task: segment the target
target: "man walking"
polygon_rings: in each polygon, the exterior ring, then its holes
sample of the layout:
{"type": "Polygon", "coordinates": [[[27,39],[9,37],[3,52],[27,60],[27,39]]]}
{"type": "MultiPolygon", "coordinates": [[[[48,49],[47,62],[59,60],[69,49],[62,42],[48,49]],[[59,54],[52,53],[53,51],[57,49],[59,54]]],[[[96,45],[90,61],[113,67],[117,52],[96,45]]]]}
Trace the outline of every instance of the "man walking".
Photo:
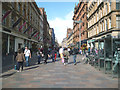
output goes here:
{"type": "Polygon", "coordinates": [[[52,58],[52,62],[55,62],[55,49],[53,47],[53,50],[51,52],[52,58]]]}
{"type": "Polygon", "coordinates": [[[44,49],[44,57],[45,59],[44,64],[47,64],[48,54],[48,50],[46,46],[44,49]]]}
{"type": "Polygon", "coordinates": [[[40,64],[42,55],[42,53],[39,49],[37,53],[38,59],[38,64],[40,64]]]}
{"type": "Polygon", "coordinates": [[[30,50],[26,47],[25,46],[25,51],[24,51],[26,63],[26,66],[29,66],[29,56],[31,59],[31,54],[30,50]]]}
{"type": "Polygon", "coordinates": [[[74,65],[78,64],[76,63],[76,59],[78,51],[77,47],[74,47],[73,50],[73,55],[74,65]]]}

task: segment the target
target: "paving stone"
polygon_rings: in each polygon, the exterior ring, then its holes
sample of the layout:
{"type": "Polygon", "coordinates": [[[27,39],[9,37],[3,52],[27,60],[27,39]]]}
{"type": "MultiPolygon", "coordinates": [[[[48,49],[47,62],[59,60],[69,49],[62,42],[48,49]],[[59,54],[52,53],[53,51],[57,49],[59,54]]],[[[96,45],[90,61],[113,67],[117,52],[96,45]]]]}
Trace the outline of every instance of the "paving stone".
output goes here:
{"type": "MultiPolygon", "coordinates": [[[[95,68],[94,67],[89,65],[89,64],[78,63],[77,65],[69,64],[65,66],[63,65],[61,61],[58,61],[54,63],[49,63],[45,65],[44,64],[36,65],[28,67],[24,67],[24,70],[25,71],[17,73],[19,72],[14,73],[12,72],[15,72],[15,70],[12,70],[8,72],[4,73],[4,74],[8,75],[11,73],[13,73],[13,74],[8,77],[2,78],[2,86],[6,88],[117,88],[118,86],[118,79],[110,77],[110,76],[103,73],[104,72],[99,71],[95,68]],[[33,67],[37,67],[38,68],[33,68],[33,67]]],[[[77,58],[78,61],[81,61],[82,56],[78,55],[77,58]]],[[[72,62],[73,62],[73,56],[71,56],[69,61],[72,62]]],[[[48,60],[49,62],[51,61],[49,60],[48,60]]]]}

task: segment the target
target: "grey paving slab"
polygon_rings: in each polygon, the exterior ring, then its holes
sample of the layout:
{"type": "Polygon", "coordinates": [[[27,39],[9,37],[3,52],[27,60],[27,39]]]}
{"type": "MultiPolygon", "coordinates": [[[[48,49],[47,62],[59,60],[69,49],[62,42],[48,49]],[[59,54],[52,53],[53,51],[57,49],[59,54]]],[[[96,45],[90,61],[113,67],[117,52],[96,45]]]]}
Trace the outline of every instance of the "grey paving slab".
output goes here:
{"type": "MultiPolygon", "coordinates": [[[[2,84],[3,88],[118,88],[118,80],[117,78],[113,78],[108,75],[104,74],[103,72],[99,71],[93,67],[88,64],[78,63],[77,65],[69,64],[65,66],[63,65],[61,61],[58,61],[54,63],[49,63],[45,65],[46,64],[41,64],[28,67],[24,67],[24,71],[22,72],[17,72],[14,70],[7,72],[3,74],[8,76],[2,78],[2,84]],[[13,73],[14,72],[16,73],[13,73]],[[11,73],[13,74],[10,74],[11,73]]],[[[82,63],[81,57],[82,59],[82,56],[78,56],[77,59],[77,61],[81,61],[82,63]]],[[[73,62],[73,57],[71,56],[69,60],[71,62],[73,62]]],[[[49,59],[48,62],[50,61],[49,59]]]]}

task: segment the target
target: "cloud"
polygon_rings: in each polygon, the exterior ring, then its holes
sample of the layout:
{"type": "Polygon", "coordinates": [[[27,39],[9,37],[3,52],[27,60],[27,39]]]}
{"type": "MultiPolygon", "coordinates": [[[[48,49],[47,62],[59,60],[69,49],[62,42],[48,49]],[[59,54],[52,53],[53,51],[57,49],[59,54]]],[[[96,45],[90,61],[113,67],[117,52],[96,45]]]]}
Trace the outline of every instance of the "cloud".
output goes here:
{"type": "Polygon", "coordinates": [[[73,28],[73,20],[72,19],[73,15],[73,11],[72,11],[70,12],[66,15],[66,16],[62,18],[60,17],[56,17],[56,18],[52,20],[48,20],[49,23],[51,28],[54,28],[55,34],[56,37],[59,43],[61,43],[64,37],[65,39],[67,32],[67,28],[73,28]]]}

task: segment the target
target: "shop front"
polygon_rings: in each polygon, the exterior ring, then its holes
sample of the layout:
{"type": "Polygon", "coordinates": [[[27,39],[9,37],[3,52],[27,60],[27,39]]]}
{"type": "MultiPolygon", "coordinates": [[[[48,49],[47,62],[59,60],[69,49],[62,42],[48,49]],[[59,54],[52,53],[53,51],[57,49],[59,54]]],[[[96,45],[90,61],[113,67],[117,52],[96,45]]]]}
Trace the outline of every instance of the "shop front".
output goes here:
{"type": "Polygon", "coordinates": [[[15,37],[11,35],[4,33],[2,33],[2,67],[9,66],[7,65],[14,64],[14,57],[15,43],[15,37]]]}

